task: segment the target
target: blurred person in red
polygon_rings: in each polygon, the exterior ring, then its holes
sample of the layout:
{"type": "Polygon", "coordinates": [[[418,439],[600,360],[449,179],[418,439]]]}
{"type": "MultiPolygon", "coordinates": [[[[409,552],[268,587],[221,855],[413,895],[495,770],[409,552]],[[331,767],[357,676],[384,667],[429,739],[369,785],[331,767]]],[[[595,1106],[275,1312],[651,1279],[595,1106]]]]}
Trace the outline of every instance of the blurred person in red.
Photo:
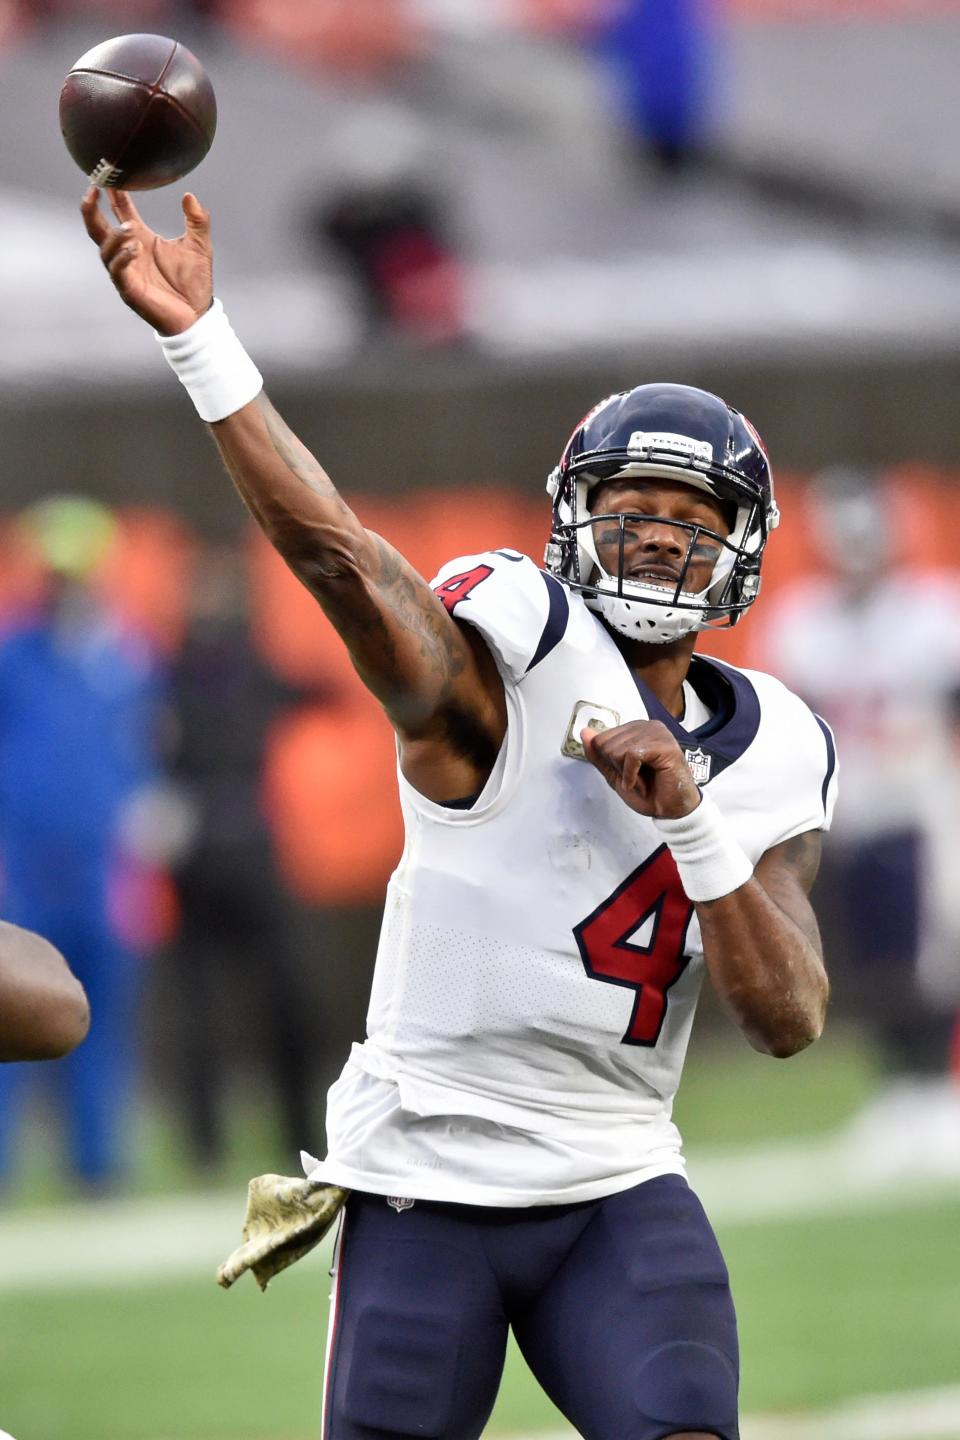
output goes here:
{"type": "Polygon", "coordinates": [[[839,813],[822,879],[822,896],[840,929],[835,984],[839,1003],[869,1025],[889,1077],[945,1075],[951,1012],[923,981],[918,962],[930,943],[931,841],[945,824],[944,796],[958,765],[950,744],[950,697],[960,676],[960,573],[906,563],[901,552],[906,500],[876,472],[831,467],[814,478],[809,499],[813,532],[828,569],[789,584],[768,602],[762,632],[765,655],[775,657],[779,672],[834,728],[844,759],[845,805],[839,813]]]}
{"type": "Polygon", "coordinates": [[[174,984],[176,1019],[172,1049],[178,1091],[193,1159],[206,1170],[222,1159],[225,1142],[223,1113],[231,1065],[229,1051],[245,1005],[255,1025],[254,1047],[261,1050],[265,1071],[278,1102],[283,1139],[296,1147],[317,1128],[310,1101],[321,1030],[315,997],[306,993],[292,932],[292,910],[276,864],[274,840],[263,797],[264,756],[269,733],[280,712],[302,696],[283,683],[251,644],[248,607],[249,577],[243,546],[224,542],[204,544],[195,558],[189,591],[186,635],[169,671],[166,758],[171,843],[168,859],[179,902],[180,927],[166,960],[174,984]]]}
{"type": "Polygon", "coordinates": [[[307,242],[319,250],[322,262],[334,256],[355,291],[368,338],[389,338],[424,349],[461,343],[466,329],[465,273],[450,205],[437,169],[434,147],[438,100],[429,77],[436,59],[438,7],[398,0],[236,0],[223,10],[226,23],[250,42],[279,52],[341,99],[343,112],[326,138],[327,152],[343,157],[334,167],[339,173],[302,215],[307,242]]]}
{"type": "MultiPolygon", "coordinates": [[[[69,1159],[74,1175],[91,1188],[117,1181],[122,1171],[123,1121],[135,1071],[135,1003],[138,962],[120,916],[133,888],[139,863],[127,843],[124,825],[153,780],[153,731],[157,674],[151,650],[116,618],[98,594],[97,577],[117,538],[117,521],[107,508],[80,496],[58,496],[38,503],[20,517],[20,530],[44,566],[43,588],[36,603],[7,617],[0,639],[0,841],[4,915],[14,924],[39,932],[67,956],[89,999],[94,1019],[88,1041],[53,1069],[60,1107],[67,1126],[69,1159]]],[[[13,1135],[31,1072],[13,1064],[0,1072],[0,1175],[11,1170],[13,1135]]]]}
{"type": "Polygon", "coordinates": [[[101,19],[105,25],[111,22],[122,22],[127,31],[154,30],[177,35],[183,25],[215,15],[230,0],[0,0],[0,43],[7,39],[16,40],[37,26],[66,25],[92,17],[101,19]]]}

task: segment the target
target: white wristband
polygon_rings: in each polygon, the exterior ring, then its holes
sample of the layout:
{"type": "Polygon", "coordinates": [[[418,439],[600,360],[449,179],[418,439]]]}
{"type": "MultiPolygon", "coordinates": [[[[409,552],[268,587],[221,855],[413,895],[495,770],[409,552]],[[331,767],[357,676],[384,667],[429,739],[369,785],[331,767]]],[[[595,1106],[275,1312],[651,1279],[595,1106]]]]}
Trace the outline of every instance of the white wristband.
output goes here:
{"type": "Polygon", "coordinates": [[[233,330],[219,300],[214,299],[212,305],[195,323],[182,333],[171,336],[155,335],[170,366],[186,389],[200,416],[206,422],[218,421],[234,413],[255,398],[263,386],[262,377],[233,330]]]}
{"type": "Polygon", "coordinates": [[[685,893],[693,902],[714,900],[737,889],[752,876],[754,866],[730,831],[728,824],[715,802],[706,794],[702,794],[700,805],[687,815],[674,819],[654,819],[654,825],[673,855],[685,893]]]}

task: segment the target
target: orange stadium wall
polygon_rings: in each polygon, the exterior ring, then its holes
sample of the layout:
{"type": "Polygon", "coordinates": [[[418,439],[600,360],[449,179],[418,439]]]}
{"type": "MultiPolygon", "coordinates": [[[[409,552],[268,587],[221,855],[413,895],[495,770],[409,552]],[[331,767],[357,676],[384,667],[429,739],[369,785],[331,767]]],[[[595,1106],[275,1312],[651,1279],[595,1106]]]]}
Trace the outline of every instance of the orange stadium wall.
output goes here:
{"type": "MultiPolygon", "coordinates": [[[[250,531],[249,554],[253,642],[272,667],[304,696],[280,715],[273,728],[264,775],[264,793],[284,874],[292,894],[309,906],[353,906],[377,904],[402,846],[402,830],[395,790],[395,750],[389,726],[355,674],[342,644],[314,601],[256,531],[250,531]]],[[[505,488],[477,487],[418,493],[400,500],[356,494],[349,498],[366,524],[396,545],[424,575],[431,576],[443,561],[465,552],[510,544],[540,560],[548,522],[547,502],[505,488]]],[[[149,637],[161,653],[173,654],[183,633],[186,586],[198,542],[186,525],[167,511],[137,507],[121,512],[120,541],[97,580],[102,593],[127,621],[149,637]]],[[[906,465],[887,470],[884,480],[897,506],[902,560],[921,567],[949,568],[957,564],[954,544],[941,516],[954,504],[960,477],[928,466],[906,465]]],[[[777,480],[783,523],[770,542],[764,566],[764,598],[817,567],[817,546],[803,476],[790,474],[777,480]]],[[[0,619],[36,596],[43,582],[37,564],[9,522],[0,531],[0,619]]],[[[748,617],[736,630],[704,636],[702,648],[740,665],[776,669],[776,659],[761,652],[763,628],[748,617]]]]}

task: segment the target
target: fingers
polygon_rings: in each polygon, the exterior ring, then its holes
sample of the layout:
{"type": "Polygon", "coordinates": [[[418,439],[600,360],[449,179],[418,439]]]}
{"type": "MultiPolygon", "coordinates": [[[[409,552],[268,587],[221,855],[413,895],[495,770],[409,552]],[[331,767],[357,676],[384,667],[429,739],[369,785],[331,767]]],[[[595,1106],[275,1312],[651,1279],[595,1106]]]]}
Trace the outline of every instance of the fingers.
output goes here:
{"type": "MultiPolygon", "coordinates": [[[[134,258],[139,247],[131,238],[130,222],[126,221],[118,227],[112,227],[100,209],[98,187],[91,186],[85,194],[81,203],[81,212],[88,235],[99,246],[101,260],[115,282],[134,258]]],[[[117,213],[113,192],[110,194],[112,208],[117,213]]]]}
{"type": "Polygon", "coordinates": [[[613,787],[623,791],[632,790],[646,792],[651,772],[668,767],[673,761],[678,748],[675,740],[667,732],[663,738],[652,734],[639,735],[637,731],[640,727],[635,723],[599,732],[587,726],[580,733],[586,757],[613,787]]]}
{"type": "Polygon", "coordinates": [[[116,227],[112,226],[100,208],[100,190],[92,185],[85,193],[81,203],[81,212],[88,235],[100,247],[101,259],[111,275],[115,276],[114,263],[121,253],[125,256],[125,265],[136,255],[136,247],[131,248],[131,234],[134,224],[142,225],[142,221],[128,194],[122,191],[108,190],[109,203],[114,214],[121,223],[116,227]]]}
{"type": "Polygon", "coordinates": [[[616,734],[608,732],[601,737],[601,733],[586,729],[581,733],[587,757],[601,773],[609,785],[619,792],[634,790],[646,792],[647,786],[643,771],[647,764],[647,751],[643,746],[635,742],[625,746],[616,734]]]}
{"type": "Polygon", "coordinates": [[[111,234],[112,228],[100,210],[99,201],[99,191],[97,187],[91,185],[83,196],[80,207],[86,231],[92,240],[98,245],[102,245],[105,239],[111,234]]]}
{"type": "Polygon", "coordinates": [[[661,721],[633,721],[601,732],[587,725],[580,732],[585,756],[619,797],[638,814],[671,819],[689,813],[699,803],[700,795],[678,741],[661,721]]]}
{"type": "Polygon", "coordinates": [[[187,230],[199,238],[205,238],[209,235],[210,225],[210,215],[193,193],[189,192],[184,195],[182,202],[182,209],[187,230]]]}
{"type": "Polygon", "coordinates": [[[138,241],[130,241],[127,237],[123,237],[125,242],[120,246],[109,260],[103,259],[112,280],[117,284],[123,272],[131,263],[135,259],[140,247],[138,241]]]}
{"type": "Polygon", "coordinates": [[[109,202],[115,216],[122,223],[143,225],[143,222],[129,193],[125,191],[110,188],[108,192],[109,202]]]}
{"type": "Polygon", "coordinates": [[[580,737],[583,744],[586,757],[601,773],[610,784],[615,784],[620,775],[620,769],[612,756],[604,747],[601,741],[601,737],[605,732],[599,731],[590,727],[586,727],[580,731],[580,737]]]}
{"type": "Polygon", "coordinates": [[[621,771],[621,780],[624,788],[630,790],[638,788],[641,781],[641,773],[645,764],[645,751],[640,747],[633,747],[624,755],[621,771]]]}
{"type": "Polygon", "coordinates": [[[132,247],[132,238],[129,230],[126,226],[114,227],[107,225],[105,236],[100,245],[100,257],[105,267],[113,274],[112,266],[118,255],[132,247]]]}
{"type": "Polygon", "coordinates": [[[580,738],[583,745],[584,751],[588,759],[595,763],[597,755],[596,744],[597,738],[601,732],[589,727],[586,727],[580,730],[580,738]]]}

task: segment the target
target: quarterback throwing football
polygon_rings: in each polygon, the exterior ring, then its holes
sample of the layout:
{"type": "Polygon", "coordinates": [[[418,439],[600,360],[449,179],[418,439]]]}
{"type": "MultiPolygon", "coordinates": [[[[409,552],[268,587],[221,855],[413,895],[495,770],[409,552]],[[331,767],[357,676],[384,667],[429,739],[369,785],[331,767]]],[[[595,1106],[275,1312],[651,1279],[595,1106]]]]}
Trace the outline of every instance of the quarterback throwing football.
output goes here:
{"type": "Polygon", "coordinates": [[[703,973],[755,1048],[783,1058],[820,1035],[828,991],[816,921],[807,898],[835,797],[834,747],[827,727],[775,679],[694,655],[697,631],[735,623],[756,597],[764,545],[778,518],[767,455],[746,418],[714,395],[681,385],[647,384],[603,400],[577,427],[549,481],[554,526],[544,569],[510,548],[453,559],[430,585],[382,538],[365,530],[263,393],[261,378],[213,296],[209,217],[193,196],[184,197],[185,235],[167,241],[145,227],[128,195],[111,192],[114,225],[90,190],[82,203],[86,226],[121,297],[148,322],[211,432],[240,494],[270,540],[327,613],[396,731],[406,846],[388,891],[365,1043],[356,1046],[328,1099],[328,1154],[311,1175],[349,1190],[339,1241],[325,1387],[324,1440],[468,1439],[480,1436],[496,1397],[509,1327],[544,1389],[585,1440],[736,1440],[737,1332],[725,1265],[700,1204],[688,1186],[672,1108],[703,973]]]}

